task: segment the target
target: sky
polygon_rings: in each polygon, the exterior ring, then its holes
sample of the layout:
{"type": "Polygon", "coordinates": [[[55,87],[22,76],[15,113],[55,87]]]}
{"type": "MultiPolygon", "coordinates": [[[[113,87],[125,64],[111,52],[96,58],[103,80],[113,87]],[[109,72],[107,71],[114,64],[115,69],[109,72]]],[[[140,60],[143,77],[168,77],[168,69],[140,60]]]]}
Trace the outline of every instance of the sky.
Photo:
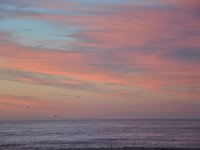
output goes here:
{"type": "Polygon", "coordinates": [[[74,0],[0,0],[0,120],[12,120],[53,119],[54,114],[59,119],[157,119],[200,119],[200,21],[200,0],[194,0],[74,0]]]}

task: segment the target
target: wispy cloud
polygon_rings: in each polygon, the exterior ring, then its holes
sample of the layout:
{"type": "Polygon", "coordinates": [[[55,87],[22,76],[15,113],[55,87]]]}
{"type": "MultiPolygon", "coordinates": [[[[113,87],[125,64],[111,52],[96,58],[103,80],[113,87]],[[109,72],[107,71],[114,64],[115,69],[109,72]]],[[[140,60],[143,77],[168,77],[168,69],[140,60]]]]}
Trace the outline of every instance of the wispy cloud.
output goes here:
{"type": "MultiPolygon", "coordinates": [[[[148,96],[155,105],[153,107],[158,108],[156,99],[162,99],[164,104],[170,103],[166,107],[166,111],[172,107],[176,100],[182,100],[184,107],[194,107],[199,95],[200,86],[200,72],[198,68],[200,61],[199,51],[200,47],[199,40],[200,40],[199,1],[195,0],[188,1],[188,0],[159,1],[155,0],[145,1],[101,1],[86,1],[79,0],[75,1],[53,0],[38,1],[22,0],[17,1],[11,0],[0,0],[0,79],[30,84],[30,86],[43,85],[50,87],[60,88],[74,91],[79,90],[87,95],[90,90],[93,94],[90,102],[94,100],[93,106],[102,104],[102,110],[104,105],[102,101],[92,99],[97,95],[110,100],[113,104],[117,98],[123,100],[123,98],[132,100],[130,105],[125,102],[118,102],[124,106],[138,104],[136,98],[141,100],[143,105],[148,102],[148,96]],[[167,101],[168,97],[172,98],[174,101],[167,101]],[[190,100],[190,104],[184,102],[190,100]],[[181,90],[183,89],[193,89],[191,90],[181,90]]],[[[123,110],[119,110],[120,113],[128,114],[132,112],[130,107],[129,112],[123,110]]],[[[120,114],[114,111],[115,106],[113,106],[113,112],[120,114]]],[[[146,112],[140,112],[144,114],[149,114],[146,112]]],[[[9,94],[12,95],[12,89],[9,94]]],[[[113,116],[112,112],[109,116],[113,116]]]]}

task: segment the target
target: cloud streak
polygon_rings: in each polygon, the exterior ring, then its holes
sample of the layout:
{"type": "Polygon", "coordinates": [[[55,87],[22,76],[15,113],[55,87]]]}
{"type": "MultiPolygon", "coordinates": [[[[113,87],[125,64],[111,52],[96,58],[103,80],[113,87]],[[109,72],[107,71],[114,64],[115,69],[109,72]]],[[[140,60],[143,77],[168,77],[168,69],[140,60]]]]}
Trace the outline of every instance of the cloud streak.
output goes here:
{"type": "MultiPolygon", "coordinates": [[[[200,46],[199,42],[200,38],[200,26],[198,6],[198,0],[184,1],[186,0],[164,1],[158,1],[152,0],[148,2],[144,1],[137,3],[128,1],[120,2],[109,1],[103,4],[96,1],[84,3],[83,1],[72,2],[48,0],[41,2],[26,1],[22,0],[16,2],[12,0],[6,1],[2,0],[0,6],[0,47],[0,80],[16,81],[20,83],[27,83],[31,86],[44,85],[48,87],[60,88],[75,91],[79,90],[87,95],[88,90],[93,93],[91,100],[98,95],[114,103],[116,99],[130,99],[132,105],[137,104],[137,99],[141,99],[143,104],[148,103],[148,98],[155,104],[154,107],[159,108],[155,99],[162,99],[164,104],[169,103],[166,107],[166,111],[178,100],[183,100],[185,110],[187,106],[192,108],[198,99],[200,87],[199,53],[200,46]],[[173,100],[169,102],[167,100],[169,96],[173,100]],[[181,89],[193,89],[184,91],[181,89]],[[190,104],[184,101],[191,101],[190,104]]],[[[122,116],[129,112],[123,111],[115,112],[113,107],[113,111],[117,114],[122,113],[122,116]]],[[[94,100],[94,105],[104,104],[96,100],[94,100]]],[[[15,91],[10,90],[10,96],[15,91]]],[[[126,102],[119,103],[127,106],[126,102]]],[[[111,118],[115,113],[110,113],[111,118]]],[[[187,109],[188,112],[193,109],[187,109]]],[[[191,115],[197,116],[191,112],[191,115]]]]}

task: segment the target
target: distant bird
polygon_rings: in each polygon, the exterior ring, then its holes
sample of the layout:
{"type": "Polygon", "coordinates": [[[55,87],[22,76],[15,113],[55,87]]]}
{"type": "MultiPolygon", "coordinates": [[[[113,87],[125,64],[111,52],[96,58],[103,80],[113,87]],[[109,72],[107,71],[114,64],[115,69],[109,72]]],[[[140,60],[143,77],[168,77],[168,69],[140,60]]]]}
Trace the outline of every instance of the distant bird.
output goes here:
{"type": "Polygon", "coordinates": [[[54,115],[54,118],[57,118],[57,115],[54,115]]]}
{"type": "Polygon", "coordinates": [[[80,98],[80,96],[77,96],[77,98],[80,98]]]}
{"type": "Polygon", "coordinates": [[[27,105],[26,108],[27,109],[30,107],[27,105]]]}

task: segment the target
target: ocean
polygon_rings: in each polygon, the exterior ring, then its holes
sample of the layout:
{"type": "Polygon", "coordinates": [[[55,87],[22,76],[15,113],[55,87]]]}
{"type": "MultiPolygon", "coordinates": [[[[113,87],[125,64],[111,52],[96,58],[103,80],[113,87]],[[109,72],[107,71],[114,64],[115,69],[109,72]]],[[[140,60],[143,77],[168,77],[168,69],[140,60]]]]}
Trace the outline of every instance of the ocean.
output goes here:
{"type": "Polygon", "coordinates": [[[37,149],[51,149],[74,148],[104,148],[111,147],[115,148],[130,147],[151,147],[194,148],[200,148],[200,120],[67,120],[65,121],[54,120],[50,121],[0,121],[0,149],[13,149],[18,150],[26,149],[30,150],[37,149]]]}

